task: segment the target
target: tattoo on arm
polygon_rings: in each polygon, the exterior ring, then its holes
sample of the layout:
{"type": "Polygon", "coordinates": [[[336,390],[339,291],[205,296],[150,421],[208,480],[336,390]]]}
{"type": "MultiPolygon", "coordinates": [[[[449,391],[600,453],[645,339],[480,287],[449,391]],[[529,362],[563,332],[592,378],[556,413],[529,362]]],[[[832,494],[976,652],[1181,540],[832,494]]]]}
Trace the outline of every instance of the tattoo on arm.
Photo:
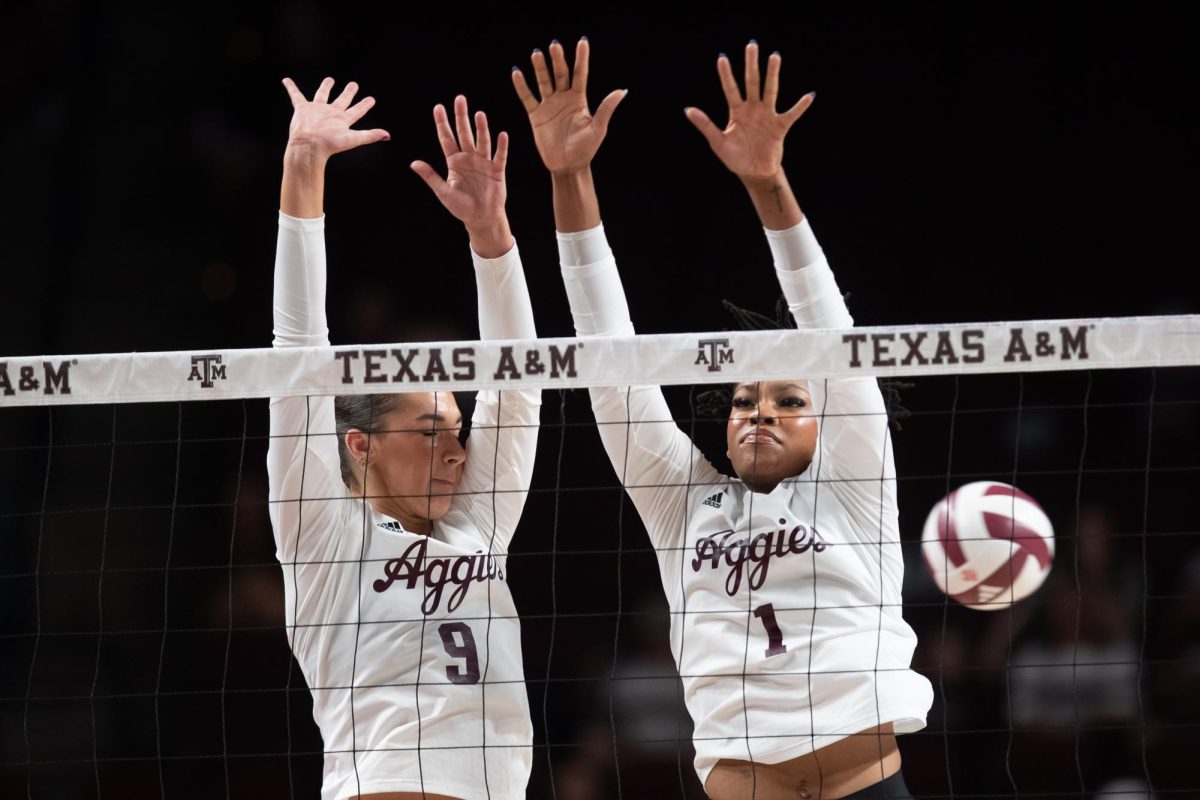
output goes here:
{"type": "Polygon", "coordinates": [[[783,212],[782,195],[782,187],[777,183],[771,187],[770,193],[775,196],[778,211],[783,212]]]}

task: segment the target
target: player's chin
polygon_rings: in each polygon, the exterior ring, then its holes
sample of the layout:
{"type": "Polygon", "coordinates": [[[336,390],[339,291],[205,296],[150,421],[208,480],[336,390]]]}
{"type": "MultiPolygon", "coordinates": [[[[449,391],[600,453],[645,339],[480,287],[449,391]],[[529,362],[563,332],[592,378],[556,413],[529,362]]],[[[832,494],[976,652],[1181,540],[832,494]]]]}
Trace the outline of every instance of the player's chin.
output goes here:
{"type": "Polygon", "coordinates": [[[787,456],[787,447],[778,441],[764,440],[759,442],[747,441],[738,444],[734,452],[737,460],[748,465],[757,464],[765,468],[772,464],[778,462],[787,456]]]}
{"type": "Polygon", "coordinates": [[[445,515],[451,507],[457,488],[457,484],[452,482],[434,480],[429,488],[427,506],[427,515],[429,519],[438,519],[445,515]]]}
{"type": "Polygon", "coordinates": [[[773,454],[764,454],[761,449],[757,454],[751,450],[747,452],[738,453],[737,457],[733,459],[733,466],[739,477],[746,483],[778,482],[781,469],[778,457],[773,454]]]}
{"type": "Polygon", "coordinates": [[[429,498],[426,506],[422,510],[421,516],[432,521],[442,518],[450,509],[452,501],[450,497],[446,497],[434,495],[429,498]]]}
{"type": "Polygon", "coordinates": [[[735,453],[731,463],[739,478],[748,485],[774,485],[799,475],[805,471],[811,462],[811,455],[807,454],[782,451],[773,452],[770,448],[759,448],[757,453],[748,448],[744,451],[735,453]]]}

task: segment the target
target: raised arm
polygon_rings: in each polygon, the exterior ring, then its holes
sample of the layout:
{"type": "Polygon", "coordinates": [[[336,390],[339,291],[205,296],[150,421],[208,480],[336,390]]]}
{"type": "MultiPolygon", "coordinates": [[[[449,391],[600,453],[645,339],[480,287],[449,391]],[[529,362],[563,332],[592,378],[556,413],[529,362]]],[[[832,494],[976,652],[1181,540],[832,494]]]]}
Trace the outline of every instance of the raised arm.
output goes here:
{"type": "Polygon", "coordinates": [[[592,176],[591,163],[605,137],[614,112],[627,94],[627,90],[612,90],[601,103],[593,116],[589,109],[586,94],[588,77],[590,45],[585,37],[577,44],[573,76],[561,44],[554,40],[549,47],[553,72],[542,51],[535,48],[531,58],[540,99],[531,91],[522,71],[514,66],[512,73],[514,87],[528,115],[538,152],[552,177],[556,229],[561,233],[572,233],[595,228],[602,224],[592,176]]]}
{"type": "Polygon", "coordinates": [[[390,134],[384,129],[356,130],[352,128],[375,104],[374,98],[368,96],[353,104],[359,87],[354,81],[348,82],[335,100],[328,100],[335,83],[333,78],[326,77],[309,102],[290,78],[283,78],[283,84],[293,105],[293,116],[289,125],[289,139],[285,150],[283,178],[281,185],[281,210],[292,217],[313,218],[323,216],[324,173],[327,162],[334,155],[368,144],[390,139],[390,134]]]}
{"type": "MultiPolygon", "coordinates": [[[[728,107],[728,124],[720,130],[701,109],[686,108],[687,119],[704,135],[715,155],[744,185],[759,216],[774,259],[776,274],[791,311],[799,327],[850,327],[854,324],[822,249],[796,199],[782,166],[785,136],[816,99],[814,91],[804,95],[785,112],[776,112],[782,59],[778,52],[768,56],[765,80],[760,80],[758,44],[752,41],[745,47],[744,94],[738,86],[729,58],[723,54],[717,60],[717,72],[728,107]]],[[[821,416],[821,436],[814,474],[820,479],[834,479],[830,486],[853,502],[862,502],[865,516],[877,518],[880,495],[894,507],[894,471],[885,406],[874,377],[842,380],[810,380],[809,386],[815,413],[821,416]]]]}
{"type": "Polygon", "coordinates": [[[803,215],[782,168],[784,138],[792,126],[807,110],[815,99],[815,91],[806,94],[784,113],[776,112],[782,56],[776,52],[768,58],[765,82],[760,79],[758,45],[752,41],[746,47],[745,76],[745,95],[738,87],[729,58],[723,52],[718,58],[717,71],[728,108],[728,123],[724,129],[718,128],[704,111],[689,106],[684,111],[689,121],[702,133],[721,162],[740,179],[749,194],[764,226],[769,230],[781,230],[801,223],[803,215]]]}
{"type": "MultiPolygon", "coordinates": [[[[310,102],[289,78],[282,81],[292,101],[293,111],[283,163],[273,305],[275,348],[329,345],[325,308],[326,267],[324,241],[323,197],[325,166],[332,155],[390,137],[383,129],[355,130],[351,128],[375,103],[369,96],[353,104],[358,87],[351,81],[333,101],[329,100],[334,80],[325,78],[310,102]]],[[[347,490],[341,479],[332,396],[275,398],[270,401],[270,443],[268,453],[268,471],[272,518],[280,560],[286,562],[316,557],[337,545],[325,534],[334,528],[320,524],[336,511],[329,499],[346,496],[347,490]]]]}
{"type": "MultiPolygon", "coordinates": [[[[535,50],[531,58],[538,91],[535,96],[520,69],[512,70],[513,85],[528,115],[537,149],[552,178],[555,216],[562,272],[576,332],[581,336],[615,336],[635,333],[616,263],[603,231],[591,166],[616,108],[627,94],[624,89],[610,92],[592,115],[586,97],[591,44],[582,38],[576,46],[574,69],[569,68],[563,46],[555,40],[549,47],[549,64],[542,50],[535,50]]],[[[601,438],[614,469],[636,504],[656,546],[669,546],[682,528],[680,521],[663,515],[679,514],[682,504],[671,501],[691,484],[722,479],[675,424],[659,387],[596,388],[589,391],[601,438]]]]}
{"type": "MultiPolygon", "coordinates": [[[[447,164],[445,179],[425,161],[414,161],[410,167],[425,181],[441,204],[464,225],[469,236],[476,277],[480,337],[484,339],[516,339],[537,337],[531,304],[520,258],[505,211],[508,134],[502,131],[497,137],[494,152],[487,117],[482,111],[475,112],[473,130],[466,98],[458,95],[454,104],[455,125],[452,130],[446,109],[440,104],[433,109],[434,126],[447,164]]],[[[518,523],[528,492],[535,458],[540,409],[540,392],[533,390],[482,391],[477,396],[464,473],[455,504],[467,512],[488,544],[505,551],[518,523]]]]}
{"type": "Polygon", "coordinates": [[[798,325],[802,327],[848,327],[853,324],[822,251],[796,199],[782,165],[785,136],[815,100],[815,91],[804,95],[785,112],[776,112],[782,57],[776,51],[768,57],[765,81],[760,79],[758,44],[752,40],[745,48],[744,95],[737,83],[729,58],[722,53],[717,60],[717,71],[728,108],[728,122],[724,130],[717,127],[706,113],[692,106],[684,110],[689,121],[701,132],[722,164],[742,182],[757,212],[772,251],[781,284],[798,325]]]}

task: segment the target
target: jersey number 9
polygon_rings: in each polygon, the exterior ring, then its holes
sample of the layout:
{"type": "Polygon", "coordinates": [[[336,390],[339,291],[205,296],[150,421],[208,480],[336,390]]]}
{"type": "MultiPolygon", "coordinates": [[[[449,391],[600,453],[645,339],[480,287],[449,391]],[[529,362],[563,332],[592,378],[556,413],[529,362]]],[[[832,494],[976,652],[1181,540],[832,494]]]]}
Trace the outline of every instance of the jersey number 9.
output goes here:
{"type": "Polygon", "coordinates": [[[446,666],[446,674],[452,684],[477,684],[480,677],[479,662],[475,641],[471,630],[467,624],[462,622],[447,622],[439,626],[438,631],[447,654],[454,658],[464,659],[464,666],[452,665],[446,666]],[[455,633],[461,640],[461,645],[456,640],[455,633]]]}

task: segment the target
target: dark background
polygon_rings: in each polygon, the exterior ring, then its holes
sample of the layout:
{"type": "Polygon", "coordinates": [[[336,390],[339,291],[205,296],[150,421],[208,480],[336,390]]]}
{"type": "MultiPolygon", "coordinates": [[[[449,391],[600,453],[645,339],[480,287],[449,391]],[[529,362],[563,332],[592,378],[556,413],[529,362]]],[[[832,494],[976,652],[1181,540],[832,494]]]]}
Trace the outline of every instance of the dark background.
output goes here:
{"type": "MultiPolygon", "coordinates": [[[[789,137],[785,164],[861,325],[1195,312],[1195,48],[1183,17],[1160,11],[838,11],[789,3],[712,11],[601,7],[571,14],[511,6],[363,7],[308,2],[144,7],[62,2],[6,5],[0,10],[5,299],[0,350],[4,355],[259,347],[270,342],[270,297],[279,173],[290,108],[278,79],[289,74],[309,93],[324,75],[356,81],[379,101],[362,125],[388,128],[393,141],[334,158],[328,177],[329,318],[335,344],[474,338],[473,283],[465,235],[406,166],[416,157],[439,163],[429,109],[461,92],[512,137],[508,203],[543,336],[571,333],[555,252],[549,189],[508,76],[535,45],[590,36],[592,97],[629,87],[595,167],[604,215],[640,333],[730,328],[720,299],[768,311],[778,291],[752,207],[681,113],[693,104],[724,121],[713,59],[725,49],[739,72],[746,38],[783,53],[782,103],[816,88],[818,100],[789,137]]],[[[916,380],[903,401],[914,413],[896,439],[908,572],[905,610],[922,640],[914,662],[936,685],[929,729],[902,740],[909,786],[921,796],[1093,796],[1124,777],[1151,783],[1160,797],[1190,796],[1200,784],[1188,767],[1200,737],[1200,571],[1192,506],[1200,441],[1194,369],[916,380]],[[922,571],[914,547],[928,507],[951,487],[984,477],[1017,483],[1043,502],[1058,531],[1058,562],[1048,587],[1012,611],[987,616],[946,604],[922,571]]],[[[282,633],[282,587],[265,507],[265,401],[0,412],[0,795],[47,797],[317,797],[321,742],[282,633]]],[[[529,797],[698,797],[666,639],[665,606],[645,536],[598,447],[584,393],[546,394],[538,473],[509,569],[522,623],[538,750],[529,797]]],[[[693,421],[686,388],[669,393],[681,419],[713,455],[721,452],[719,426],[693,421]]]]}

